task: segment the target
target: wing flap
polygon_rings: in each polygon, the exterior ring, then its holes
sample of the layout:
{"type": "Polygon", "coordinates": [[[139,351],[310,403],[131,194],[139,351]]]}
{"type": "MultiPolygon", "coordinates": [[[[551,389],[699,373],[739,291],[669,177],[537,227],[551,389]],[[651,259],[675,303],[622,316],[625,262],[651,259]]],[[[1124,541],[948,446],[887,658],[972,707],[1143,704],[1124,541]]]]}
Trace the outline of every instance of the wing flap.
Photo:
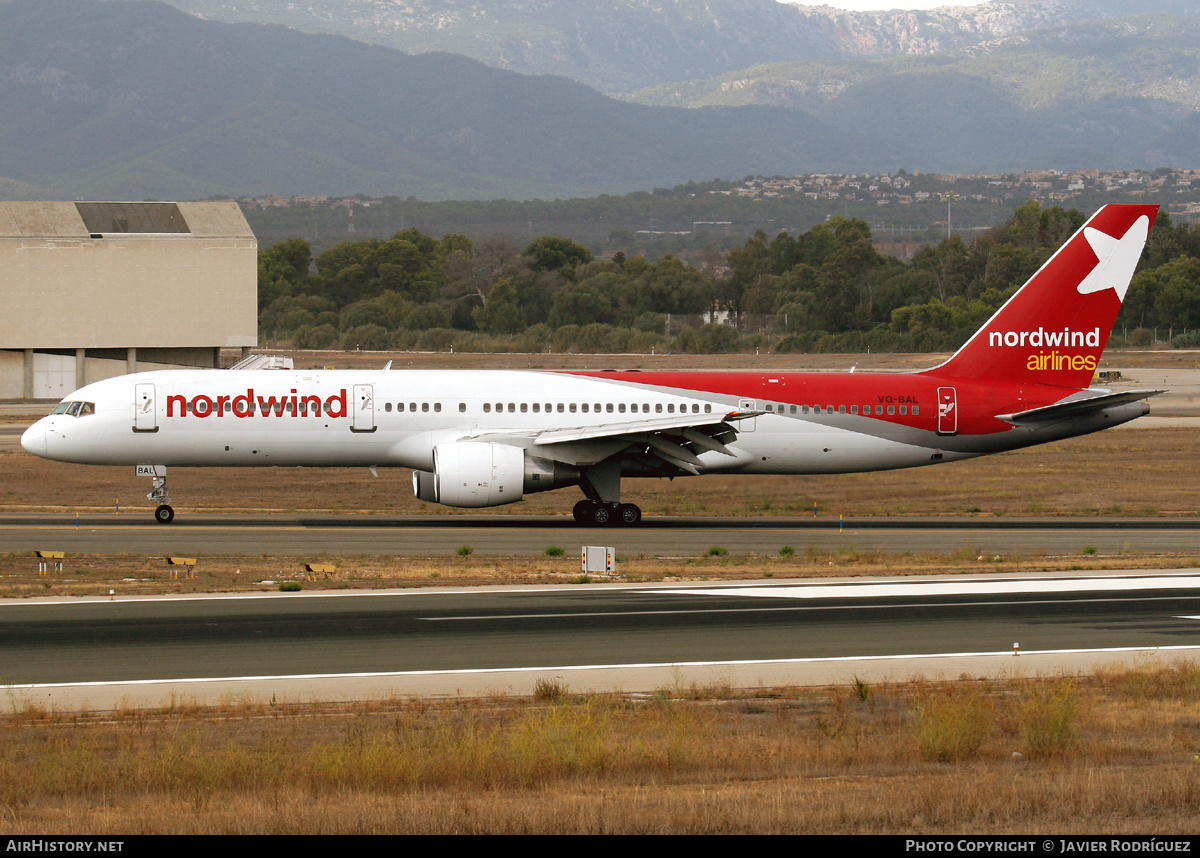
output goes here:
{"type": "Polygon", "coordinates": [[[735,411],[724,414],[696,414],[680,415],[669,418],[658,418],[538,431],[534,436],[534,444],[538,446],[628,435],[643,435],[672,430],[691,429],[706,426],[715,426],[758,416],[766,412],[756,411],[735,411]]]}

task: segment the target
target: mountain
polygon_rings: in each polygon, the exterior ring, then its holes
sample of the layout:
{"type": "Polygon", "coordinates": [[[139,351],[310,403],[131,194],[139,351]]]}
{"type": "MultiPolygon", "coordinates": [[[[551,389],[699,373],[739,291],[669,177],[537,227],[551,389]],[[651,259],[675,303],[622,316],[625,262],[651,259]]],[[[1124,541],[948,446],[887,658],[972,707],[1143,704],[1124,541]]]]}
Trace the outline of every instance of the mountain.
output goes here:
{"type": "Polygon", "coordinates": [[[1200,17],[1147,14],[1128,18],[1094,21],[1037,31],[927,57],[769,64],[733,72],[716,78],[650,87],[630,97],[643,104],[693,107],[767,105],[805,111],[843,131],[869,136],[880,135],[926,150],[927,156],[965,172],[974,166],[968,153],[1013,162],[1036,160],[1043,167],[1071,168],[1085,162],[1097,167],[1144,166],[1193,166],[1200,162],[1200,143],[1192,132],[1200,105],[1200,17]]]}
{"type": "Polygon", "coordinates": [[[11,0],[0,4],[0,194],[106,198],[183,198],[245,194],[390,194],[428,198],[558,197],[621,192],[694,179],[903,163],[912,153],[841,134],[803,113],[755,108],[696,110],[653,108],[617,101],[563,78],[521,76],[449,54],[410,55],[340,37],[305,34],[277,26],[208,23],[158,2],[98,2],[94,0],[11,0]]]}
{"type": "Polygon", "coordinates": [[[705,79],[763,63],[934,54],[1038,29],[1139,12],[1200,13],[1200,0],[1140,0],[1135,4],[1110,0],[1010,0],[917,11],[846,12],[825,6],[802,6],[770,0],[399,0],[170,0],[171,4],[209,20],[284,24],[306,32],[337,34],[414,53],[445,51],[469,56],[491,66],[531,74],[557,74],[611,94],[622,94],[673,81],[705,79]]]}
{"type": "Polygon", "coordinates": [[[153,0],[0,0],[0,197],[185,198],[246,194],[412,196],[424,199],[556,198],[614,193],[750,175],[911,170],[953,172],[1086,167],[1141,168],[1200,164],[1200,105],[1195,104],[1200,18],[1156,15],[1047,30],[935,55],[770,67],[713,82],[722,93],[752,93],[744,102],[698,108],[619,101],[564,77],[520,75],[449,53],[409,54],[332,35],[309,34],[277,25],[208,22],[153,0]],[[754,94],[767,80],[787,94],[785,110],[754,94]]]}

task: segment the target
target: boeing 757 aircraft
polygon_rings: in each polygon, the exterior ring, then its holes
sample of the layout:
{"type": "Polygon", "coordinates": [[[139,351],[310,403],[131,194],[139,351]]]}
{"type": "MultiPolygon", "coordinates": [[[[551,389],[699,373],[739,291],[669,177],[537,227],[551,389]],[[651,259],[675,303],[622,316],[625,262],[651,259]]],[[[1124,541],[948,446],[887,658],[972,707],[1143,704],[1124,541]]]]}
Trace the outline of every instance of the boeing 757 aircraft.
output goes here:
{"type": "Polygon", "coordinates": [[[585,497],[574,505],[574,518],[582,523],[636,525],[642,518],[638,506],[621,502],[622,477],[691,477],[714,473],[765,474],[829,474],[894,469],[954,461],[1080,435],[1126,422],[1149,412],[1144,399],[1162,391],[1097,389],[1089,387],[1158,209],[1152,205],[1111,205],[1100,209],[948,362],[916,373],[551,371],[172,370],[140,373],[103,380],[80,388],[24,433],[21,445],[35,455],[67,462],[136,466],[137,474],[153,477],[157,521],[173,521],[165,474],[170,466],[278,466],[405,467],[413,470],[414,494],[423,501],[476,509],[518,502],[525,494],[579,485],[585,497]]]}

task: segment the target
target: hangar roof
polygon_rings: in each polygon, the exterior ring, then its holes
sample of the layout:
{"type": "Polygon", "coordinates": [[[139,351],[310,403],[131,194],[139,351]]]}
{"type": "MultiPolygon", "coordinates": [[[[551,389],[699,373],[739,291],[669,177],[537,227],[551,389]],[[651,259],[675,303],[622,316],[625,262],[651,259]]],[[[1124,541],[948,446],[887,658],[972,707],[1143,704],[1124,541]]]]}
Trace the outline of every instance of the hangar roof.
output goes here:
{"type": "Polygon", "coordinates": [[[85,238],[109,235],[189,235],[196,238],[233,238],[254,240],[254,236],[239,207],[231,201],[167,202],[124,202],[0,201],[0,238],[85,238]]]}

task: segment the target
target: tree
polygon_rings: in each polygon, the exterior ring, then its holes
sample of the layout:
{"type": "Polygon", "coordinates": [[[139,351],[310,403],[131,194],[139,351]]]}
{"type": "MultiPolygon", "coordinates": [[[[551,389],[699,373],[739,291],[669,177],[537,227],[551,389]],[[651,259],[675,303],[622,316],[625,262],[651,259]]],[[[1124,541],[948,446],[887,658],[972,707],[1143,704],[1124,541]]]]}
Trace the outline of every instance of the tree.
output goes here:
{"type": "Polygon", "coordinates": [[[590,250],[570,239],[558,236],[543,236],[531,242],[524,250],[522,254],[528,261],[531,268],[538,271],[573,269],[577,266],[593,261],[594,257],[590,250]]]}

